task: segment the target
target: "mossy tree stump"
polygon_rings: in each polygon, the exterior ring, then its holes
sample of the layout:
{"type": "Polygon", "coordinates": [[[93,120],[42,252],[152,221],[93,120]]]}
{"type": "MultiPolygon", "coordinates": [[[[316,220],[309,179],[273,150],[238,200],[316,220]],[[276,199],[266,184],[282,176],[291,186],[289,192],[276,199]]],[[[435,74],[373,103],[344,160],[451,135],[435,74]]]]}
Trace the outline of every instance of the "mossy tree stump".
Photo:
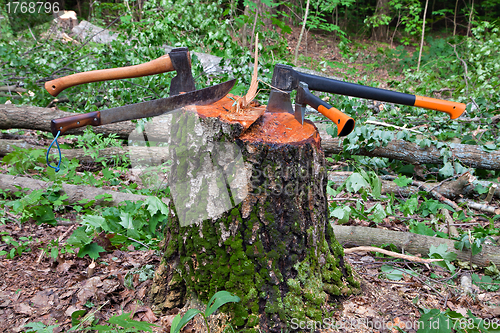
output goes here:
{"type": "MultiPolygon", "coordinates": [[[[343,249],[336,240],[328,220],[325,161],[316,127],[307,120],[302,127],[290,113],[264,113],[265,107],[255,107],[237,114],[229,113],[233,101],[227,98],[214,106],[197,108],[203,133],[201,145],[185,144],[186,139],[175,129],[171,135],[184,144],[172,148],[173,161],[170,184],[183,184],[172,187],[171,217],[166,229],[165,252],[161,266],[157,270],[151,294],[156,309],[164,311],[176,307],[182,307],[189,298],[193,297],[205,302],[217,291],[226,290],[240,296],[241,302],[226,306],[233,316],[232,325],[245,332],[281,332],[291,328],[293,321],[323,320],[329,316],[326,305],[342,295],[349,295],[360,287],[352,275],[350,266],[343,261],[343,249]]],[[[194,132],[197,125],[188,126],[183,131],[194,132]]]]}

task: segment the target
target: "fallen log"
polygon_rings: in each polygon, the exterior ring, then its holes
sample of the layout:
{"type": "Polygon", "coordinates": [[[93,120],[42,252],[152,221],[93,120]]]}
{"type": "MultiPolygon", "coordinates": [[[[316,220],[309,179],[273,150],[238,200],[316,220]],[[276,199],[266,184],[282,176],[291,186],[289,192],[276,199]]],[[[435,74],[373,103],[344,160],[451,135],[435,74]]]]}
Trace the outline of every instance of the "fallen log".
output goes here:
{"type": "MultiPolygon", "coordinates": [[[[449,181],[442,183],[426,183],[427,187],[432,189],[447,198],[452,199],[462,196],[467,197],[471,197],[478,194],[475,189],[475,185],[471,184],[463,178],[457,178],[459,179],[449,181]]],[[[398,194],[404,197],[408,197],[422,190],[414,186],[399,187],[393,181],[381,179],[382,186],[381,193],[384,194],[388,194],[393,193],[398,194]]],[[[328,179],[333,182],[335,187],[342,185],[353,172],[329,172],[328,179]]],[[[488,187],[495,183],[487,181],[477,181],[475,182],[485,187],[488,187]]],[[[496,187],[494,194],[495,197],[500,198],[500,188],[496,187]]]]}
{"type": "MultiPolygon", "coordinates": [[[[78,202],[81,200],[95,200],[94,205],[109,206],[115,206],[122,202],[127,200],[136,202],[146,200],[149,196],[125,193],[88,186],[81,185],[61,184],[62,190],[68,197],[66,200],[70,205],[78,202]],[[111,195],[111,199],[102,198],[96,199],[97,196],[106,194],[111,195]]],[[[0,189],[15,192],[20,191],[19,186],[22,190],[21,191],[27,194],[38,189],[47,189],[52,183],[25,177],[19,177],[11,175],[0,174],[0,189]]],[[[168,204],[168,199],[165,198],[161,200],[168,204]]]]}
{"type": "MultiPolygon", "coordinates": [[[[147,165],[153,166],[162,164],[169,159],[168,150],[164,147],[140,147],[136,146],[130,147],[125,146],[123,147],[112,147],[99,150],[98,154],[98,158],[108,160],[112,160],[117,156],[130,156],[131,148],[134,160],[147,165]]],[[[450,199],[454,199],[461,196],[466,197],[472,197],[479,194],[475,190],[475,186],[458,179],[439,184],[437,183],[426,183],[428,187],[450,199]]],[[[8,140],[0,139],[0,157],[4,156],[11,152],[15,151],[15,147],[29,149],[47,149],[47,147],[34,145],[21,140],[8,140]]],[[[382,194],[395,193],[407,198],[421,190],[414,186],[399,187],[392,181],[382,179],[382,194]]],[[[75,158],[82,163],[88,164],[95,163],[95,159],[86,153],[82,148],[76,149],[61,149],[63,158],[70,160],[75,158]]],[[[339,186],[345,182],[352,172],[329,172],[328,179],[339,186]]],[[[489,187],[494,183],[487,181],[476,181],[484,187],[489,187]]],[[[500,187],[497,187],[494,192],[495,197],[500,198],[500,187]]]]}
{"type": "Polygon", "coordinates": [[[452,252],[457,254],[457,260],[464,261],[469,261],[476,265],[483,267],[488,267],[492,262],[496,265],[500,265],[500,248],[483,244],[482,251],[473,257],[470,251],[466,249],[462,251],[454,249],[454,240],[432,237],[406,232],[402,232],[373,228],[353,226],[332,225],[335,237],[344,247],[365,246],[381,246],[387,244],[393,244],[401,251],[427,256],[432,245],[436,247],[442,244],[447,244],[447,252],[452,252]]]}
{"type": "MultiPolygon", "coordinates": [[[[86,153],[84,149],[80,148],[70,149],[61,149],[61,154],[64,159],[71,160],[75,158],[81,163],[89,164],[92,163],[96,163],[96,159],[109,161],[115,159],[118,155],[119,157],[128,156],[132,153],[134,159],[141,162],[141,163],[153,166],[163,163],[168,159],[168,152],[166,148],[162,147],[156,147],[125,146],[121,147],[110,147],[99,150],[97,158],[92,157],[90,154],[86,153]]],[[[31,150],[40,149],[45,151],[48,147],[30,144],[22,140],[8,140],[0,139],[0,157],[4,156],[16,150],[16,148],[30,149],[31,150]]],[[[51,152],[55,154],[55,149],[53,148],[51,152]]]]}
{"type": "MultiPolygon", "coordinates": [[[[382,157],[404,161],[410,164],[443,164],[443,159],[440,154],[439,149],[433,146],[422,148],[418,145],[414,143],[401,140],[392,140],[384,147],[379,147],[369,151],[368,149],[362,148],[354,154],[359,155],[373,157],[382,157]]],[[[480,146],[461,144],[456,144],[451,147],[452,156],[466,167],[493,170],[500,170],[500,151],[484,152],[480,146]]],[[[320,132],[322,139],[322,144],[325,154],[338,154],[343,152],[342,141],[337,138],[334,138],[324,132],[320,132]]]]}
{"type": "MultiPolygon", "coordinates": [[[[45,108],[29,106],[19,106],[8,104],[0,104],[0,129],[10,129],[17,128],[50,131],[50,121],[55,118],[69,116],[75,113],[66,112],[51,108],[45,108]]],[[[443,164],[438,148],[432,147],[422,148],[413,143],[402,140],[393,140],[384,147],[379,147],[371,151],[362,148],[354,154],[372,157],[384,157],[404,161],[410,164],[443,164]]],[[[484,152],[480,146],[456,144],[451,149],[453,156],[465,166],[482,169],[500,170],[500,151],[484,152]]],[[[94,132],[108,135],[115,133],[120,139],[128,139],[129,135],[135,128],[135,124],[130,121],[94,127],[94,132]]],[[[333,138],[325,132],[320,132],[322,140],[321,146],[326,154],[337,154],[343,151],[342,142],[337,138],[333,138]]],[[[155,139],[159,141],[168,141],[167,133],[155,133],[155,139]]],[[[70,134],[83,134],[84,127],[66,132],[70,134]]]]}
{"type": "MultiPolygon", "coordinates": [[[[46,108],[31,106],[20,106],[9,104],[0,104],[0,129],[25,129],[40,130],[50,132],[50,124],[52,119],[74,115],[74,113],[62,111],[54,108],[46,108]]],[[[101,133],[107,136],[113,133],[117,134],[119,138],[126,139],[131,132],[136,128],[135,124],[130,121],[120,122],[121,123],[110,124],[93,128],[95,133],[101,133]]],[[[68,134],[82,134],[85,128],[79,128],[65,132],[68,134]]]]}

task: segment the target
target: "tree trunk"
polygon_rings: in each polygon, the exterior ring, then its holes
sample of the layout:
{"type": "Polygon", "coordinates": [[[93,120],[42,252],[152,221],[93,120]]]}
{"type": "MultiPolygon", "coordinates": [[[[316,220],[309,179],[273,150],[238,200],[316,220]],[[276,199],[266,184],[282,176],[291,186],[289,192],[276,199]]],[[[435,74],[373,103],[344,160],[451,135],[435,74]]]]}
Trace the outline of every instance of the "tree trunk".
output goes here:
{"type": "Polygon", "coordinates": [[[426,0],[425,7],[423,15],[423,20],[422,29],[420,46],[419,53],[418,61],[417,66],[417,71],[419,71],[421,61],[421,57],[423,49],[424,43],[425,29],[426,17],[428,5],[428,0],[426,0]]]}
{"type": "MultiPolygon", "coordinates": [[[[384,16],[390,16],[390,13],[389,0],[377,0],[377,3],[375,12],[375,16],[382,18],[384,16]]],[[[387,39],[389,26],[388,24],[379,24],[379,25],[373,28],[373,38],[378,41],[383,41],[387,39]]]]}
{"type": "MultiPolygon", "coordinates": [[[[156,309],[163,311],[182,306],[192,298],[206,302],[216,291],[227,290],[239,296],[241,301],[229,307],[233,325],[241,332],[280,332],[290,329],[291,320],[321,320],[326,314],[325,305],[341,295],[347,295],[358,290],[360,284],[353,278],[350,266],[343,259],[343,250],[336,240],[328,220],[325,161],[316,127],[307,120],[301,127],[290,113],[265,113],[242,134],[242,128],[215,117],[204,117],[209,113],[216,115],[222,109],[230,109],[233,101],[228,99],[218,106],[197,107],[199,122],[187,113],[177,120],[170,130],[172,163],[169,181],[172,195],[171,214],[165,236],[164,258],[157,271],[150,295],[156,309]]],[[[262,113],[266,107],[259,107],[249,111],[262,113]]],[[[242,117],[250,110],[243,110],[242,117]]]]}
{"type": "MultiPolygon", "coordinates": [[[[309,10],[310,0],[307,0],[304,18],[303,21],[301,30],[297,43],[295,50],[294,65],[297,66],[298,53],[305,29],[306,24],[307,22],[307,18],[309,10]]],[[[307,44],[306,46],[306,51],[307,49],[307,44]]]]}
{"type": "Polygon", "coordinates": [[[472,19],[474,11],[474,0],[471,0],[471,9],[469,15],[469,19],[467,33],[467,37],[469,37],[471,31],[472,23],[472,19]]]}

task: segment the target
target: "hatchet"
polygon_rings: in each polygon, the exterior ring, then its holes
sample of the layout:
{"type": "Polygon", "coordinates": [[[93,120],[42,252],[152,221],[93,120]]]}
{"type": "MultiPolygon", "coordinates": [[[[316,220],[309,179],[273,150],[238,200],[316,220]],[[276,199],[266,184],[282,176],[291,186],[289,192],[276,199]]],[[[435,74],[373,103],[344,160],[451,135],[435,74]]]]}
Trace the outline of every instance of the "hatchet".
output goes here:
{"type": "Polygon", "coordinates": [[[304,119],[305,106],[309,105],[328,117],[337,125],[339,136],[348,135],[354,128],[354,120],[312,94],[308,89],[337,94],[374,100],[419,107],[448,113],[451,119],[457,119],[465,110],[466,104],[449,101],[414,95],[345,82],[310,74],[302,73],[287,65],[278,64],[274,67],[272,82],[273,89],[271,91],[266,112],[288,112],[294,114],[296,119],[302,124],[304,119]],[[297,90],[297,96],[295,102],[295,111],[292,107],[290,95],[292,90],[297,90]]]}
{"type": "Polygon", "coordinates": [[[108,69],[97,70],[78,73],[45,82],[45,88],[51,95],[56,96],[62,91],[67,88],[86,83],[139,77],[173,71],[177,71],[177,75],[171,80],[170,91],[170,96],[178,95],[181,92],[187,92],[195,90],[195,85],[191,70],[191,63],[188,48],[184,47],[174,49],[168,54],[146,63],[132,66],[108,69]]]}

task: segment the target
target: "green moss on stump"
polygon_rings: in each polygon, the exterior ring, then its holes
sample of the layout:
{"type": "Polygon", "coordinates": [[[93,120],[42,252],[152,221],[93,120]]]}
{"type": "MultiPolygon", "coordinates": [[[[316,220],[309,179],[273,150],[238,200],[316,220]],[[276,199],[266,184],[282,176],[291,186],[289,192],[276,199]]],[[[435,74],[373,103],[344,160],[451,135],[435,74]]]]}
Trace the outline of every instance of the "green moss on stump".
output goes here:
{"type": "MultiPolygon", "coordinates": [[[[177,273],[185,285],[187,297],[194,292],[202,302],[207,302],[212,295],[221,290],[226,290],[240,296],[240,302],[224,306],[221,310],[231,312],[233,316],[232,324],[241,332],[274,331],[286,330],[293,318],[300,320],[321,320],[329,316],[324,307],[325,303],[334,300],[336,296],[349,294],[359,289],[359,283],[353,278],[350,266],[343,262],[343,249],[336,240],[327,219],[326,200],[320,190],[316,197],[309,197],[310,190],[314,191],[315,181],[326,186],[325,170],[321,165],[319,177],[310,170],[297,178],[297,171],[306,167],[294,165],[311,159],[310,169],[322,161],[315,160],[309,148],[289,147],[285,152],[258,144],[253,156],[246,159],[270,173],[265,177],[253,175],[251,179],[253,190],[249,196],[255,198],[245,214],[241,203],[215,220],[207,220],[181,228],[176,217],[172,218],[168,228],[170,237],[165,249],[165,261],[178,259],[177,273]],[[299,182],[298,192],[290,196],[275,193],[277,188],[293,188],[294,182],[299,182]],[[297,170],[280,175],[285,165],[291,165],[297,170]]],[[[175,207],[172,211],[175,216],[175,207]]]]}

